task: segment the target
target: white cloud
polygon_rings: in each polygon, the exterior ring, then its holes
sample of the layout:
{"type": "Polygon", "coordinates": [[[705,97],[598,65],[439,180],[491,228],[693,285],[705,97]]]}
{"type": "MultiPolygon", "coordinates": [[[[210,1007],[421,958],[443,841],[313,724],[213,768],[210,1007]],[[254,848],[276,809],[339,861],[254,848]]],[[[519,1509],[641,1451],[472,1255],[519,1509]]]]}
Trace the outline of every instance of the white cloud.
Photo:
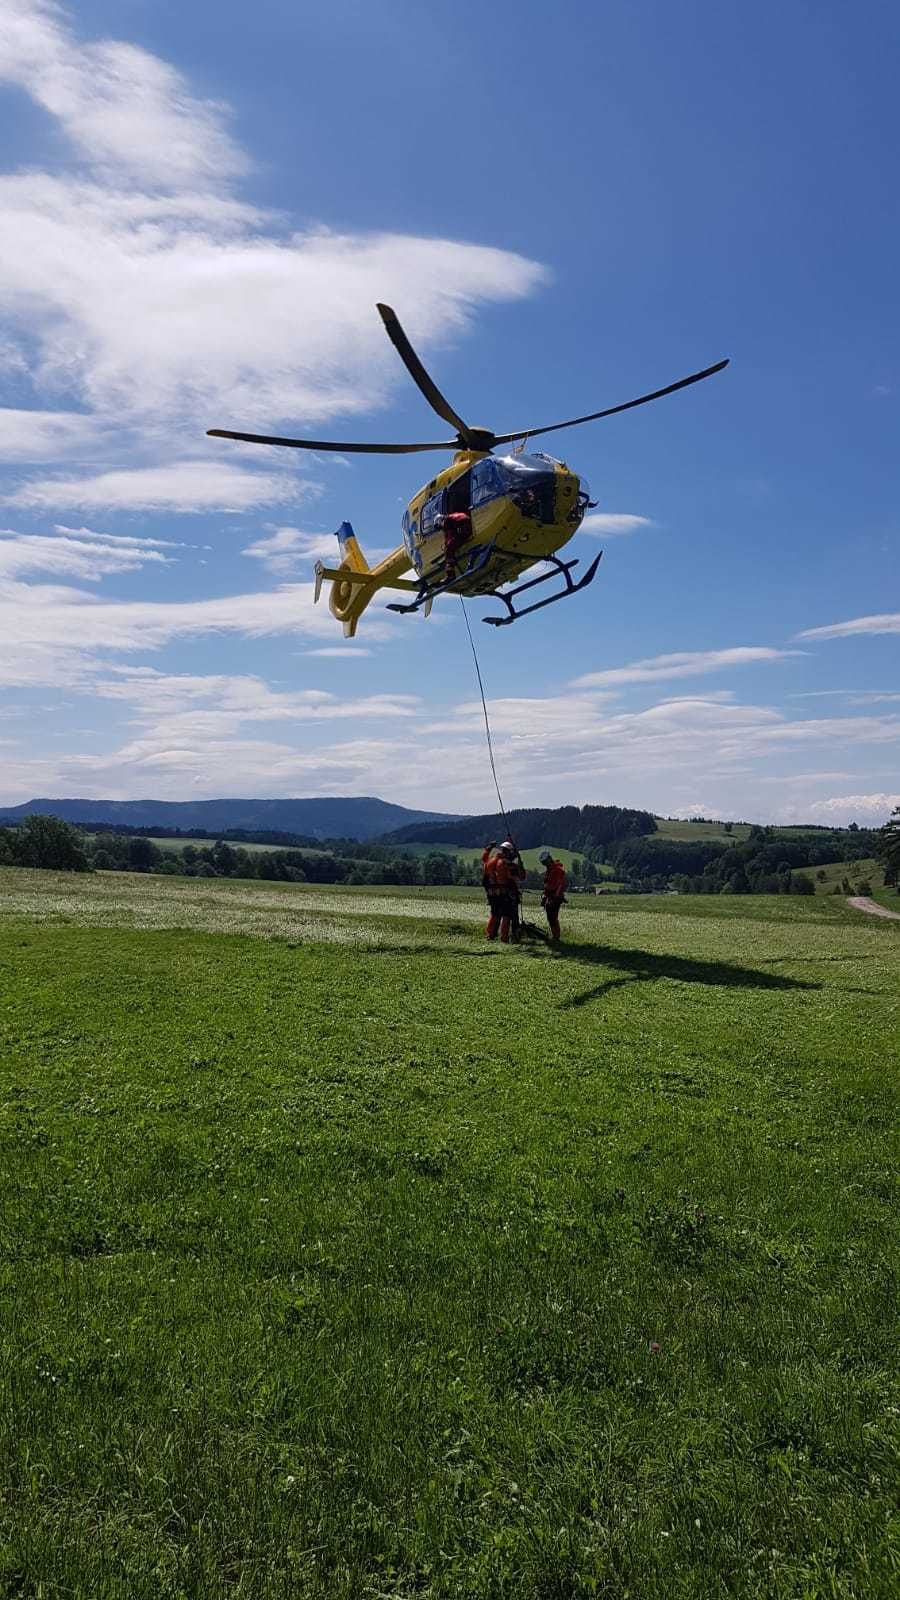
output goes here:
{"type": "Polygon", "coordinates": [[[105,472],[84,478],[52,478],[30,483],[4,498],[6,504],[26,509],[71,509],[165,511],[180,513],[222,512],[239,513],[258,506],[296,498],[311,486],[288,473],[258,473],[225,463],[208,461],[181,461],[171,465],[105,472]]]}
{"type": "Polygon", "coordinates": [[[153,55],[128,43],[107,40],[96,43],[78,43],[68,29],[64,10],[50,0],[5,0],[0,20],[0,77],[21,87],[57,120],[81,156],[98,169],[174,189],[201,184],[216,189],[224,179],[244,171],[247,163],[224,129],[223,107],[193,99],[180,75],[153,55]]]}
{"type": "Polygon", "coordinates": [[[112,541],[95,538],[88,530],[68,531],[52,535],[33,535],[0,530],[0,578],[14,578],[24,573],[38,571],[95,582],[107,575],[133,571],[148,563],[165,563],[170,559],[150,541],[112,541]]]}
{"type": "Polygon", "coordinates": [[[61,524],[54,524],[54,532],[80,539],[84,539],[115,546],[148,547],[174,549],[199,548],[180,541],[161,539],[154,536],[129,534],[125,535],[110,534],[96,531],[83,526],[77,528],[61,524]]]}
{"type": "Polygon", "coordinates": [[[299,562],[320,559],[338,560],[338,549],[334,534],[311,534],[290,526],[282,526],[275,529],[268,535],[253,542],[242,550],[242,555],[262,561],[267,570],[279,575],[285,575],[295,570],[299,562]]]}
{"type": "Polygon", "coordinates": [[[867,616],[804,631],[794,636],[799,639],[826,639],[871,634],[889,634],[900,633],[900,612],[867,616]]]}
{"type": "MultiPolygon", "coordinates": [[[[272,528],[264,537],[254,541],[242,550],[241,554],[262,561],[267,570],[278,576],[286,576],[297,571],[299,567],[320,559],[334,565],[339,563],[340,555],[335,533],[309,533],[291,526],[272,528]]],[[[370,565],[374,565],[390,552],[384,548],[367,547],[365,553],[370,565]]]]}
{"type": "Polygon", "coordinates": [[[150,668],[121,668],[114,676],[96,681],[93,691],[102,698],[128,703],[135,712],[136,720],[154,730],[154,737],[201,739],[214,732],[223,737],[244,723],[329,721],[360,717],[408,718],[416,715],[421,704],[418,696],[403,694],[376,694],[353,700],[319,689],[276,690],[256,675],[205,675],[169,674],[150,668]]]}
{"type": "Polygon", "coordinates": [[[663,697],[658,704],[665,705],[674,705],[696,703],[726,703],[736,700],[735,691],[722,689],[700,692],[693,694],[679,694],[663,697]]]}
{"type": "MultiPolygon", "coordinates": [[[[276,589],[207,599],[178,601],[106,600],[79,589],[48,584],[33,585],[0,579],[0,687],[40,684],[73,686],[94,680],[100,652],[147,652],[180,640],[218,634],[232,634],[248,639],[287,634],[333,642],[335,623],[324,607],[314,608],[312,584],[287,584],[276,589]]],[[[377,640],[390,631],[376,616],[367,626],[369,637],[377,640]]]]}
{"type": "Polygon", "coordinates": [[[810,691],[790,696],[797,699],[818,698],[843,698],[850,705],[861,706],[882,703],[893,703],[900,702],[900,690],[866,690],[835,689],[831,690],[810,691]]]}
{"type": "Polygon", "coordinates": [[[103,436],[103,428],[96,418],[75,412],[26,410],[0,407],[0,460],[18,463],[52,461],[98,446],[103,436]]]}
{"type": "Polygon", "coordinates": [[[852,821],[866,822],[870,825],[879,826],[887,821],[892,810],[900,804],[900,792],[882,793],[858,794],[834,797],[813,802],[806,808],[812,816],[821,817],[839,825],[852,821]]]}
{"type": "Polygon", "coordinates": [[[651,519],[638,515],[619,513],[605,513],[593,512],[586,515],[580,526],[579,531],[600,537],[611,537],[629,535],[641,529],[655,526],[651,519]]]}
{"type": "Polygon", "coordinates": [[[747,664],[780,661],[804,652],[779,650],[762,647],[736,647],[727,649],[701,652],[678,652],[638,661],[620,668],[613,668],[583,675],[572,681],[575,687],[588,688],[693,677],[747,664]]]}
{"type": "Polygon", "coordinates": [[[65,10],[44,0],[5,0],[0,17],[0,77],[22,89],[54,119],[74,152],[72,168],[58,176],[29,170],[0,178],[0,309],[10,330],[0,362],[30,376],[46,405],[57,395],[72,409],[7,414],[7,452],[19,459],[62,459],[103,443],[105,471],[22,486],[12,502],[24,506],[84,506],[235,510],[292,499],[283,452],[216,445],[217,486],[210,478],[214,462],[195,459],[206,428],[216,425],[285,431],[373,410],[405,379],[375,311],[376,300],[395,299],[412,337],[427,350],[467,332],[479,303],[512,299],[531,293],[546,275],[541,267],[509,251],[448,240],[385,234],[335,234],[313,225],[300,233],[235,196],[232,183],[248,163],[226,134],[223,108],[197,99],[170,65],[126,43],[78,40],[65,10]],[[257,470],[242,472],[236,464],[242,454],[257,470]]]}
{"type": "Polygon", "coordinates": [[[304,652],[304,655],[315,657],[334,658],[345,660],[350,660],[360,657],[370,657],[373,652],[365,647],[353,644],[349,641],[340,646],[318,648],[304,652]]]}
{"type": "Polygon", "coordinates": [[[38,339],[40,379],[104,415],[174,430],[175,425],[246,427],[264,431],[373,410],[402,379],[402,370],[383,333],[373,302],[388,295],[396,299],[412,338],[426,347],[465,332],[477,301],[515,298],[532,290],[543,275],[535,265],[507,252],[485,247],[394,235],[336,235],[320,229],[279,238],[264,215],[201,195],[178,198],[176,205],[135,192],[125,195],[91,184],[30,175],[0,179],[0,303],[38,339]]]}
{"type": "MultiPolygon", "coordinates": [[[[772,706],[741,705],[715,698],[665,700],[635,713],[612,709],[604,697],[585,692],[530,699],[492,699],[491,708],[493,740],[507,804],[559,803],[561,781],[567,800],[583,803],[602,799],[644,806],[664,813],[689,812],[698,806],[697,774],[702,773],[704,814],[771,816],[771,806],[759,800],[753,805],[754,784],[801,762],[808,770],[811,751],[821,751],[826,760],[837,744],[845,755],[853,748],[895,749],[900,742],[900,717],[845,717],[812,721],[792,720],[772,706]]],[[[459,805],[459,786],[476,787],[486,761],[478,702],[458,706],[452,717],[429,724],[429,733],[441,741],[444,769],[455,776],[445,803],[459,805]]],[[[423,773],[436,758],[420,735],[417,744],[417,768],[423,773]]]]}

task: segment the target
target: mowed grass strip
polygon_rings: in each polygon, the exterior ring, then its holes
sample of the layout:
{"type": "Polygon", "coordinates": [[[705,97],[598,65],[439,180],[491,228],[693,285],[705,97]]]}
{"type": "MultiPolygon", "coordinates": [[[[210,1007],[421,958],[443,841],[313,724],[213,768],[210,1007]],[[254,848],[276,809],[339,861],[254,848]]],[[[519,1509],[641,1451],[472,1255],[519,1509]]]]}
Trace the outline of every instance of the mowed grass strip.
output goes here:
{"type": "Polygon", "coordinates": [[[12,1595],[289,1596],[894,1596],[897,1587],[896,1084],[900,1039],[900,926],[855,915],[836,899],[643,897],[573,909],[563,951],[486,947],[477,896],[298,889],[199,883],[139,878],[65,879],[9,871],[0,880],[2,1352],[0,1593],[12,1595]]]}

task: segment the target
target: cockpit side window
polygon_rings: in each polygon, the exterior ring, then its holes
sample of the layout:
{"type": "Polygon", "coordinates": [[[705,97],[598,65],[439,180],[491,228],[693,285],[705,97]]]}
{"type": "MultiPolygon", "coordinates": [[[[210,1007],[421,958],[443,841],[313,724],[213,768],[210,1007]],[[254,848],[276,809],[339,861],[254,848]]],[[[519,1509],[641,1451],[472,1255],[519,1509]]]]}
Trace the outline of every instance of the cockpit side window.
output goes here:
{"type": "Polygon", "coordinates": [[[473,508],[484,504],[505,492],[503,481],[495,458],[488,457],[475,463],[471,470],[471,504],[473,508]]]}
{"type": "Polygon", "coordinates": [[[440,491],[426,502],[422,509],[421,516],[421,532],[423,537],[429,537],[435,530],[435,523],[437,518],[446,512],[445,491],[440,491]]]}

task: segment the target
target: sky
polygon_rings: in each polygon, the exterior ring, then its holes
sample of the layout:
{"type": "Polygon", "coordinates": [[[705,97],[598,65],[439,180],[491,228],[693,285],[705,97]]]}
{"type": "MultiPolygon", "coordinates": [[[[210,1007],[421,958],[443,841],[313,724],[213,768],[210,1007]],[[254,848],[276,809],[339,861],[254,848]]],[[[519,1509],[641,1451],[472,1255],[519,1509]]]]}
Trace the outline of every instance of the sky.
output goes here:
{"type": "Polygon", "coordinates": [[[443,457],[331,457],[209,440],[207,427],[397,441],[444,436],[384,335],[375,302],[393,304],[441,387],[467,420],[502,432],[601,409],[729,356],[725,373],[654,405],[552,437],[546,445],[588,479],[598,506],[566,552],[585,562],[605,552],[592,589],[505,630],[481,626],[490,604],[470,602],[506,806],[617,803],[675,816],[880,824],[900,798],[900,328],[900,216],[896,204],[900,11],[886,0],[855,9],[838,0],[678,0],[458,1],[451,11],[406,0],[255,0],[78,0],[0,0],[0,804],[41,797],[170,798],[365,794],[446,812],[496,809],[472,662],[458,600],[443,599],[428,620],[369,608],[352,643],[312,592],[312,562],[338,553],[333,531],[348,518],[370,558],[395,546],[404,505],[443,457]]]}

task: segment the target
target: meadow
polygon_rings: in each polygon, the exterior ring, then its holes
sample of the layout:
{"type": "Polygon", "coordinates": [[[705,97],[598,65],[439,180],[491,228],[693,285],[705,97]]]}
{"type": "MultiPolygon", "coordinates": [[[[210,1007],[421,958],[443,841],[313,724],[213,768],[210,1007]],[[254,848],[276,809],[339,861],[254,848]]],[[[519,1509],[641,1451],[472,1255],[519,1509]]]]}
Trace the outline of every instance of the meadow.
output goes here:
{"type": "Polygon", "coordinates": [[[735,822],[730,833],[726,832],[725,825],[722,821],[708,821],[677,819],[670,819],[656,817],[657,837],[683,841],[718,840],[722,842],[745,842],[749,837],[751,824],[735,822]]]}
{"type": "Polygon", "coordinates": [[[833,896],[581,897],[567,909],[563,947],[486,945],[480,895],[464,890],[359,889],[101,874],[82,877],[0,869],[0,1315],[0,1595],[12,1597],[420,1597],[461,1600],[687,1600],[718,1596],[893,1600],[898,1588],[897,1067],[900,1056],[900,923],[867,918],[833,896]]]}
{"type": "Polygon", "coordinates": [[[835,862],[819,867],[807,867],[796,870],[813,881],[816,894],[833,894],[847,881],[851,886],[851,892],[857,893],[856,885],[867,882],[873,889],[883,888],[884,873],[881,865],[873,858],[864,858],[859,860],[835,862]]]}

